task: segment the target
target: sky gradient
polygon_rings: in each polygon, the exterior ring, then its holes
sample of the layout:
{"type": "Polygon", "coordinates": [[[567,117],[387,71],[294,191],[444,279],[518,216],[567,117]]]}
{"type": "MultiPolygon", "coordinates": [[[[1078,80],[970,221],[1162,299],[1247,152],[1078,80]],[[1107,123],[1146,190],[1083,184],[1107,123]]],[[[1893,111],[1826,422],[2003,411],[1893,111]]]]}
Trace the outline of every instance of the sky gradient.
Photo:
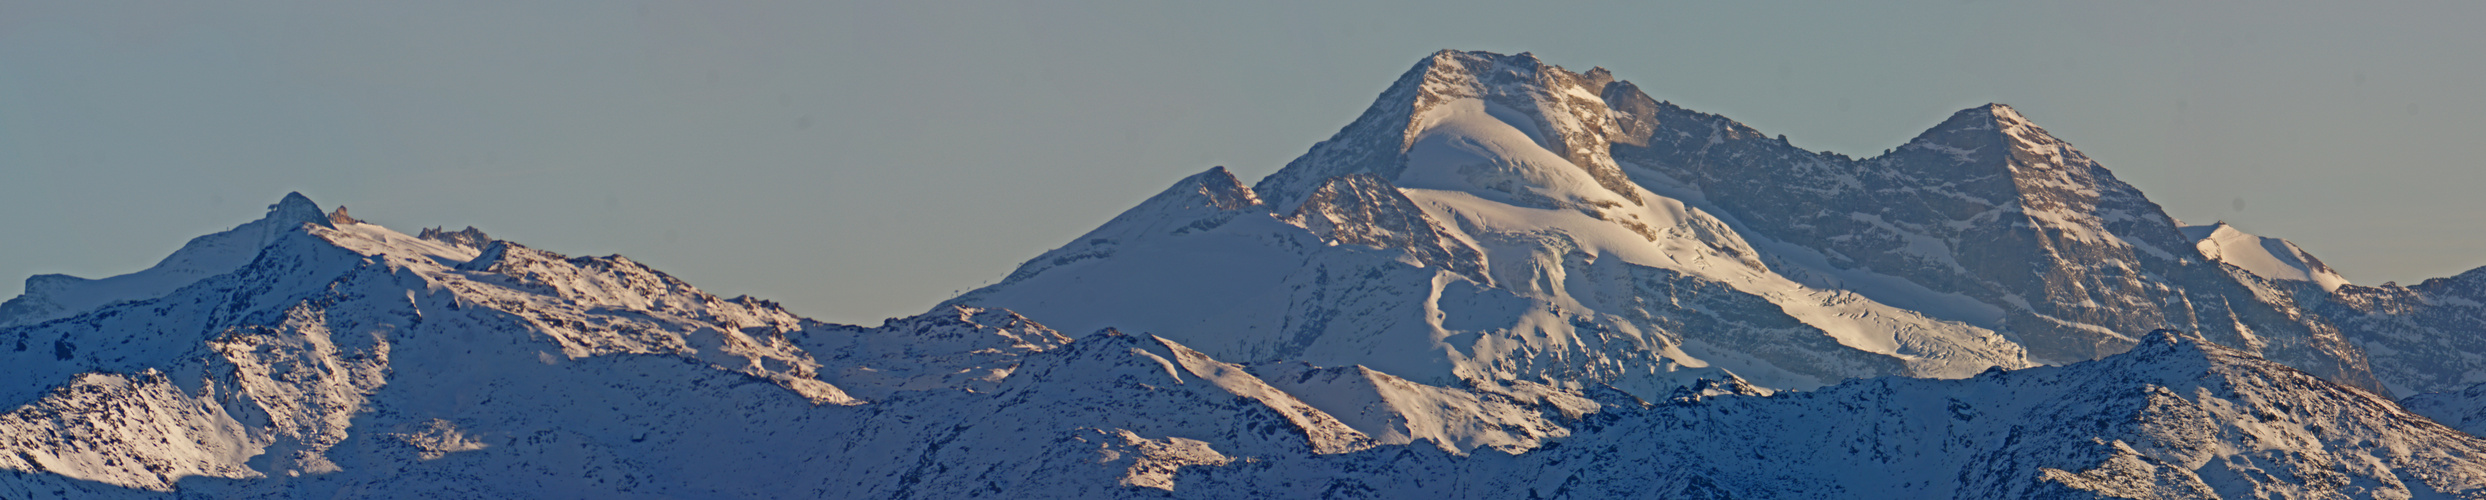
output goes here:
{"type": "Polygon", "coordinates": [[[1354,118],[1400,73],[1438,48],[1525,52],[1578,71],[1601,65],[1660,99],[1730,117],[1806,148],[1872,157],[1963,108],[2006,102],[2190,223],[2225,220],[2253,233],[2291,239],[2361,285],[2447,276],[2486,264],[2486,167],[2468,145],[2486,134],[2486,39],[2473,25],[2486,11],[2476,2],[2357,4],[2265,2],[2234,6],[2124,2],[2041,5],[1999,2],[1593,4],[1242,2],[1211,3],[733,2],[227,2],[218,5],[0,0],[0,232],[0,296],[15,296],[24,276],[51,272],[98,278],[143,269],[193,237],[250,221],[289,190],[397,230],[475,225],[496,237],[571,255],[625,254],[720,295],[754,294],[821,320],[866,324],[917,313],[1090,229],[1183,176],[1223,164],[1248,181],[1272,172],[1354,118]]]}

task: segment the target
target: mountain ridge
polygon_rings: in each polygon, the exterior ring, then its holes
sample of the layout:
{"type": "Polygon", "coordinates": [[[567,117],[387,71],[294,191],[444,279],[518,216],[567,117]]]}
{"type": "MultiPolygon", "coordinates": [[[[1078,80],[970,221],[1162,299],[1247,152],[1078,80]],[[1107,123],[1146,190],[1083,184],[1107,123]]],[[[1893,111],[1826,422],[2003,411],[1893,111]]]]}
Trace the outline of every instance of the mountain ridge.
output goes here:
{"type": "MultiPolygon", "coordinates": [[[[1871,373],[1962,377],[1987,367],[2066,362],[2118,352],[2135,339],[2125,332],[2188,328],[2369,389],[2381,390],[2360,351],[2294,300],[2263,293],[2207,262],[2155,203],[2005,104],[1962,110],[1889,154],[1864,160],[1806,151],[1733,121],[1653,100],[1628,82],[1571,72],[1529,56],[1443,51],[1418,62],[1353,123],[1251,188],[1273,213],[1290,214],[1327,180],[1354,177],[1371,192],[1385,185],[1420,207],[1439,240],[1475,248],[1485,257],[1475,265],[1452,245],[1440,252],[1338,237],[1333,223],[1306,234],[1275,225],[1229,226],[1226,216],[1194,223],[1262,244],[1222,246],[1219,251],[1258,255],[1237,262],[1268,262],[1260,276],[1301,272],[1344,243],[1379,249],[1418,269],[1361,264],[1337,271],[1361,274],[1420,304],[1362,306],[1345,312],[1323,306],[1333,295],[1303,294],[1324,278],[1253,285],[1208,275],[1195,264],[1102,261],[1054,280],[1038,276],[1053,262],[1097,241],[1086,238],[1031,262],[1001,281],[948,302],[1008,308],[1078,331],[1120,326],[1175,335],[1214,353],[1246,359],[1288,358],[1300,348],[1254,348],[1204,339],[1203,327],[1282,344],[1309,345],[1346,332],[1334,322],[1346,319],[1403,345],[1432,345],[1452,374],[1410,363],[1330,357],[1322,363],[1376,362],[1418,380],[1553,378],[1627,382],[1643,398],[1706,375],[1608,374],[1570,362],[1485,371],[1472,365],[1513,362],[1511,351],[1557,350],[1566,358],[1615,358],[1625,366],[1668,361],[1704,369],[1723,361],[1765,386],[1802,388],[1871,373]],[[1786,349],[1762,344],[1758,319],[1728,347],[1675,330],[1678,313],[1630,312],[1647,306],[1581,303],[1580,277],[1629,271],[1649,267],[1762,298],[1771,307],[1840,344],[1786,349]],[[1118,276],[1202,275],[1188,281],[1236,284],[1232,292],[1201,292],[1194,305],[1159,297],[1128,296],[1093,283],[1118,276]],[[1446,302],[1471,285],[1493,295],[1508,292],[1531,306],[1486,324],[1452,325],[1446,302]],[[1153,319],[1130,311],[1193,309],[1192,318],[1256,308],[1258,315],[1305,319],[1281,324],[1153,319]],[[1061,311],[1050,300],[1088,296],[1101,306],[1061,311]],[[1454,269],[1452,281],[1426,280],[1424,268],[1454,269]],[[1582,337],[1608,337],[1633,345],[1598,347],[1582,337]],[[1590,265],[1621,255],[1622,267],[1590,265]],[[1529,340],[1531,328],[1554,339],[1529,340]]],[[[1171,217],[1143,204],[1117,218],[1171,217]]],[[[1154,282],[1116,281],[1126,288],[1174,287],[1154,282]]],[[[1185,245],[1186,235],[1161,234],[1162,245],[1185,245]]],[[[1655,277],[1591,278],[1625,283],[1655,277]]]]}
{"type": "Polygon", "coordinates": [[[2008,331],[2038,359],[2055,363],[2119,351],[2132,338],[2119,332],[2172,328],[2197,330],[2229,344],[2274,349],[2273,356],[2359,386],[2380,390],[2361,356],[2331,325],[2303,314],[2292,300],[2267,299],[2197,256],[2170,216],[2095,162],[2002,104],[1991,104],[1960,111],[1887,154],[1865,159],[1803,150],[1722,117],[1682,109],[1610,84],[1607,100],[1628,102],[1639,116],[1624,121],[1652,123],[1645,146],[1618,145],[1615,156],[1694,193],[1759,236],[1821,253],[1824,273],[1862,273],[1903,279],[1936,294],[1964,296],[2001,313],[1992,327],[2008,331]]]}
{"type": "Polygon", "coordinates": [[[229,230],[193,238],[180,249],[147,269],[138,272],[99,279],[88,279],[59,274],[39,275],[27,278],[23,294],[0,303],[0,326],[38,323],[115,302],[152,298],[207,277],[225,273],[248,263],[258,250],[283,232],[284,226],[306,222],[327,224],[328,216],[306,197],[295,191],[269,206],[263,218],[229,230]]]}
{"type": "Polygon", "coordinates": [[[2473,497],[2486,495],[2486,440],[2435,421],[2475,427],[2486,368],[2472,363],[2486,268],[2402,288],[2275,278],[2235,254],[2208,255],[2204,241],[2101,166],[2000,103],[1963,110],[1887,155],[1863,159],[1803,150],[1734,121],[1657,101],[1600,68],[1574,73],[1531,56],[1443,51],[1420,61],[1353,123],[1276,173],[1248,185],[1221,166],[1192,175],[991,285],[875,327],[815,322],[757,297],[720,297],[624,256],[570,256],[466,230],[403,234],[291,193],[259,221],[192,241],[246,241],[215,255],[240,263],[192,280],[39,311],[57,318],[0,324],[0,365],[19,368],[0,387],[0,497],[176,498],[426,497],[1358,498],[1669,497],[2473,497]]]}
{"type": "MultiPolygon", "coordinates": [[[[1940,495],[1944,496],[2131,495],[2155,492],[2477,492],[2486,484],[2486,441],[2413,416],[2382,398],[2180,332],[2144,335],[2137,349],[2101,361],[1977,374],[1963,379],[1853,378],[1808,391],[1764,391],[1726,373],[1652,399],[1628,396],[1602,385],[1430,385],[1360,365],[1236,364],[1164,337],[1101,332],[1070,338],[1011,311],[952,307],[870,328],[804,321],[755,298],[719,299],[623,257],[568,257],[495,239],[475,249],[459,237],[418,238],[360,222],[291,230],[236,275],[215,277],[168,297],[125,303],[42,325],[0,328],[0,335],[115,331],[104,323],[172,325],[209,318],[202,348],[81,348],[68,360],[40,351],[0,351],[13,366],[62,366],[61,385],[10,396],[29,403],[1,415],[0,493],[104,498],[357,496],[498,497],[594,492],[607,496],[783,496],[967,497],[1030,493],[1108,498],[1304,496],[1629,496],[1651,492],[1748,496],[1940,495]],[[1614,464],[1641,464],[1664,475],[1620,474],[1614,464]],[[681,454],[688,447],[735,449],[735,455],[681,454]],[[1848,425],[1824,415],[1879,415],[1848,425]],[[2034,431],[2013,422],[2071,422],[2034,431]],[[183,306],[235,312],[192,315],[183,306]],[[1725,436],[1729,445],[1686,447],[1725,436]]],[[[175,335],[147,339],[176,346],[199,337],[175,335]]]]}

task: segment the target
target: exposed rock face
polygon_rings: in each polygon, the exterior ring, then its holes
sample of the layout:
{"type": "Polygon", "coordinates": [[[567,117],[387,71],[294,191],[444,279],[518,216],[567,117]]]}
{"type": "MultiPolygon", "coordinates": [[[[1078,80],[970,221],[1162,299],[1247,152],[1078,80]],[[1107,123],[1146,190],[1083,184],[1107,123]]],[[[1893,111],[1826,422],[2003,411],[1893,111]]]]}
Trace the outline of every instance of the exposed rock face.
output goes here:
{"type": "Polygon", "coordinates": [[[2345,285],[2327,294],[2310,285],[2299,285],[2292,291],[2314,312],[2334,323],[2372,358],[2376,374],[2394,393],[2405,396],[2423,393],[2460,391],[2486,382],[2486,268],[2478,268],[2450,278],[2435,278],[2407,287],[2387,283],[2377,287],[2345,285]]]}
{"type": "Polygon", "coordinates": [[[1478,250],[1449,234],[1426,215],[1423,210],[1387,181],[1373,174],[1352,174],[1328,179],[1298,206],[1288,222],[1303,227],[1322,239],[1337,243],[1401,250],[1418,262],[1435,263],[1453,272],[1482,281],[1489,280],[1484,273],[1484,258],[1478,250]]]}
{"type": "Polygon", "coordinates": [[[2437,422],[2475,436],[2486,436],[2486,382],[2457,390],[2421,393],[2403,398],[2398,402],[2409,411],[2424,416],[2437,422]]]}
{"type": "Polygon", "coordinates": [[[349,215],[347,207],[340,205],[333,212],[329,213],[326,217],[329,222],[334,225],[357,224],[362,222],[349,215]]]}
{"type": "Polygon", "coordinates": [[[422,229],[418,235],[419,238],[441,242],[462,247],[480,250],[494,240],[478,229],[469,226],[462,230],[451,232],[438,227],[422,229]]]}
{"type": "Polygon", "coordinates": [[[2028,349],[2034,359],[2057,363],[2114,354],[2130,346],[2130,333],[2166,327],[2197,331],[2219,343],[2241,346],[2354,386],[2379,389],[2365,360],[2331,325],[2299,310],[2288,297],[2264,297],[2202,256],[2161,209],[2095,162],[1999,103],[1965,110],[1886,155],[1864,160],[1802,150],[1729,120],[1654,101],[1621,81],[1605,90],[1630,132],[1615,147],[1616,158],[1680,184],[1739,223],[1738,230],[1819,252],[1832,267],[1897,277],[1938,292],[1974,298],[2000,313],[1988,322],[2028,349]]]}
{"type": "Polygon", "coordinates": [[[951,306],[915,317],[893,319],[876,328],[816,323],[789,335],[797,344],[816,354],[823,368],[820,377],[859,399],[878,401],[911,391],[963,390],[989,393],[1019,368],[1019,360],[1028,355],[1061,347],[1071,340],[1014,312],[951,306]]]}

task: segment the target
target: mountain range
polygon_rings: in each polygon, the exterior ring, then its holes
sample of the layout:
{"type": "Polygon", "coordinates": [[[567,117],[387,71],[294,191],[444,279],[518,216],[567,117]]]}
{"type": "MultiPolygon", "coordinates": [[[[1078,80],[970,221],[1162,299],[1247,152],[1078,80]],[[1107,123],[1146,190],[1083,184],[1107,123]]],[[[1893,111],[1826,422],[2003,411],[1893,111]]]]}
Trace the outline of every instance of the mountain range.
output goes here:
{"type": "Polygon", "coordinates": [[[195,239],[149,270],[101,279],[38,275],[0,313],[0,487],[6,498],[594,497],[1773,498],[1933,497],[1976,498],[2486,497],[2486,295],[2486,268],[2411,286],[2357,286],[2292,242],[2176,220],[2098,163],[2004,104],[1963,109],[1906,143],[1871,159],[1801,149],[1745,125],[1657,100],[1601,68],[1576,73],[1524,54],[1443,51],[1418,62],[1351,123],[1275,173],[1248,185],[1222,166],[1190,176],[1089,232],[923,314],[868,327],[806,320],[765,299],[717,297],[622,256],[571,257],[466,230],[401,233],[289,194],[257,221],[195,239]]]}

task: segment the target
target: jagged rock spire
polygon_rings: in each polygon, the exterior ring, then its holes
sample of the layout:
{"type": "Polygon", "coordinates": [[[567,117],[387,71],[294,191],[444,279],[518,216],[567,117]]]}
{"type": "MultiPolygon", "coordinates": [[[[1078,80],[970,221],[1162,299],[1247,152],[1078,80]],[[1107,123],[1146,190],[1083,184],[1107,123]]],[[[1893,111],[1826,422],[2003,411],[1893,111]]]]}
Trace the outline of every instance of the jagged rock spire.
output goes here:
{"type": "Polygon", "coordinates": [[[473,226],[468,226],[460,231],[444,231],[442,227],[425,228],[418,233],[418,238],[437,241],[470,248],[481,249],[494,240],[489,236],[473,226]]]}
{"type": "Polygon", "coordinates": [[[329,213],[326,217],[329,222],[336,225],[358,224],[362,222],[349,215],[347,207],[340,205],[333,212],[329,213]]]}

